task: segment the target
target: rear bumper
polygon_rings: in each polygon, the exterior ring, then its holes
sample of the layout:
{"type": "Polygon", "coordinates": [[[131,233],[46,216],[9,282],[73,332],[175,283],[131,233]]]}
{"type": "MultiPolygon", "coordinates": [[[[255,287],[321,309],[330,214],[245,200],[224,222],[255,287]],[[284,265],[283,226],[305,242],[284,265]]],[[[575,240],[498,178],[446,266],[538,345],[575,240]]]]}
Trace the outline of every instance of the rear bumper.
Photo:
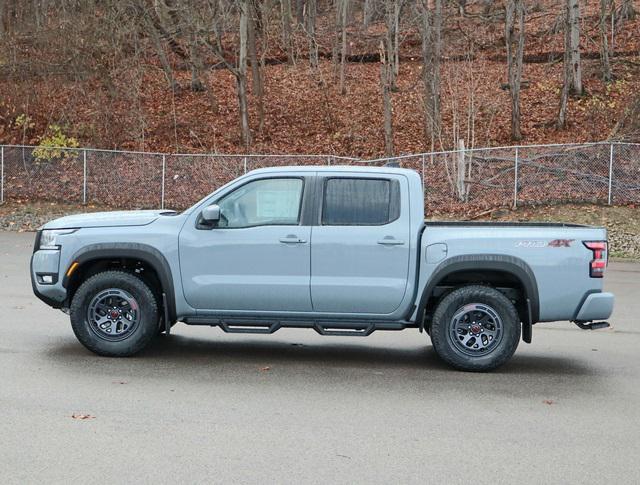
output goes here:
{"type": "Polygon", "coordinates": [[[609,318],[613,312],[614,300],[614,295],[611,293],[590,293],[585,299],[579,309],[574,320],[584,322],[598,320],[605,320],[609,318]]]}

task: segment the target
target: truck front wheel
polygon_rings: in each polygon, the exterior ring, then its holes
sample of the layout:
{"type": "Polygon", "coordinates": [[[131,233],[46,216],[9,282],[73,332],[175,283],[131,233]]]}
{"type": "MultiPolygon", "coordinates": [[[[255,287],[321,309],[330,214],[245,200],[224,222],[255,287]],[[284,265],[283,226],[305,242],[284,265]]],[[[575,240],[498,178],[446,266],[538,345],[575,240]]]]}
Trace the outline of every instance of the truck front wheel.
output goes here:
{"type": "Polygon", "coordinates": [[[72,328],[79,341],[88,349],[100,355],[121,357],[130,356],[142,350],[157,335],[158,323],[158,313],[157,302],[151,289],[139,278],[133,274],[121,271],[105,271],[88,278],[78,289],[73,298],[70,310],[72,328]]]}
{"type": "Polygon", "coordinates": [[[451,291],[438,305],[434,313],[431,325],[430,334],[434,348],[439,357],[455,368],[467,371],[485,371],[495,369],[509,360],[517,348],[521,333],[519,316],[513,303],[504,295],[493,288],[482,286],[468,286],[451,291]]]}

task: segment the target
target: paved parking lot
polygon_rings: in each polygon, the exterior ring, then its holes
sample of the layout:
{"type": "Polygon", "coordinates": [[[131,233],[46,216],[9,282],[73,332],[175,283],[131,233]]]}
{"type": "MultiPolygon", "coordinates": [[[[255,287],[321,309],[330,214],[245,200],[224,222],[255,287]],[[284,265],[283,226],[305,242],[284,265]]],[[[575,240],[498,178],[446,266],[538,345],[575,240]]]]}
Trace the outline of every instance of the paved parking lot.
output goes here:
{"type": "Polygon", "coordinates": [[[0,233],[0,467],[3,483],[51,482],[324,483],[640,483],[640,418],[640,264],[611,263],[606,280],[607,289],[618,296],[611,329],[587,333],[568,323],[542,324],[534,328],[533,345],[521,344],[511,363],[489,375],[453,372],[438,361],[426,337],[415,330],[376,333],[368,338],[322,337],[309,330],[282,330],[272,336],[223,334],[220,330],[177,325],[171,337],[162,337],[139,357],[124,359],[97,358],[75,341],[67,316],[44,305],[32,295],[27,268],[34,234],[0,233]]]}

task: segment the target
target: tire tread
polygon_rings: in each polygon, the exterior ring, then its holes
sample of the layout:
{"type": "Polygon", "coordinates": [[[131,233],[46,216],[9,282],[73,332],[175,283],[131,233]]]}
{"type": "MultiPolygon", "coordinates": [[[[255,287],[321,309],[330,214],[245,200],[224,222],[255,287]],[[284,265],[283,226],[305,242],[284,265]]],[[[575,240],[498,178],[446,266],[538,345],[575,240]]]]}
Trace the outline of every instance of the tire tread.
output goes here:
{"type": "Polygon", "coordinates": [[[487,371],[495,369],[506,363],[513,355],[519,343],[521,332],[519,314],[512,302],[503,294],[492,287],[480,285],[471,285],[458,288],[445,296],[437,306],[433,316],[430,334],[434,348],[439,357],[454,368],[466,371],[487,371]],[[485,356],[473,357],[464,355],[455,350],[448,336],[449,321],[455,311],[463,305],[476,302],[490,304],[500,315],[503,325],[503,339],[495,350],[485,356]]]}

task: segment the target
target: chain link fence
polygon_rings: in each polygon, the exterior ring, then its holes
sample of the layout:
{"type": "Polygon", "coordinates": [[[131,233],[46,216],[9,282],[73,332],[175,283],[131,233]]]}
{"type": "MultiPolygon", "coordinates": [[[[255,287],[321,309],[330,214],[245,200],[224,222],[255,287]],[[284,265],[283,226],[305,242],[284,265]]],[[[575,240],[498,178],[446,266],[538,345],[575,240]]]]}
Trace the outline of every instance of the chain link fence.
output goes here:
{"type": "Polygon", "coordinates": [[[609,204],[640,203],[640,144],[602,142],[586,144],[521,146],[460,150],[369,160],[323,155],[190,155],[5,145],[0,147],[0,202],[45,202],[83,204],[125,209],[144,208],[161,208],[184,209],[222,185],[255,168],[294,165],[361,165],[380,166],[390,162],[416,170],[422,176],[429,213],[466,213],[536,203],[586,202],[609,204]]]}

